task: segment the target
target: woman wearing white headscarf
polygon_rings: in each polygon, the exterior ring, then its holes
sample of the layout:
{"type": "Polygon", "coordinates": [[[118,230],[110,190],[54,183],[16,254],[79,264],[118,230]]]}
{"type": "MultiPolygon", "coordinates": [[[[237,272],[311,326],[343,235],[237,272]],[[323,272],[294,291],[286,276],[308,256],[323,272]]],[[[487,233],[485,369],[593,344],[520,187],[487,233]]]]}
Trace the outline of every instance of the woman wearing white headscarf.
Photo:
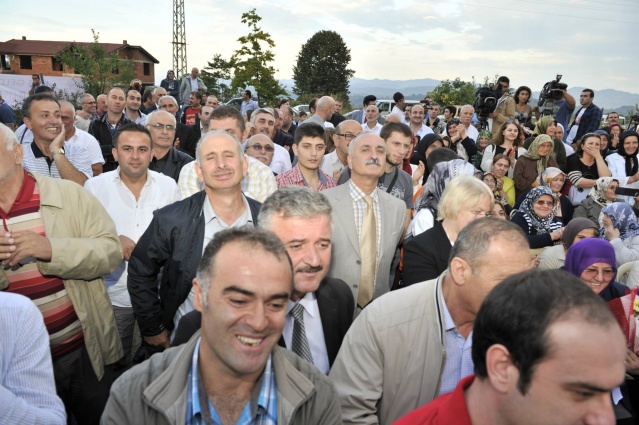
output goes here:
{"type": "Polygon", "coordinates": [[[582,217],[590,219],[594,224],[599,224],[602,209],[618,199],[615,191],[619,185],[619,181],[611,177],[602,177],[597,179],[587,198],[582,201],[574,210],[574,217],[582,217]]]}

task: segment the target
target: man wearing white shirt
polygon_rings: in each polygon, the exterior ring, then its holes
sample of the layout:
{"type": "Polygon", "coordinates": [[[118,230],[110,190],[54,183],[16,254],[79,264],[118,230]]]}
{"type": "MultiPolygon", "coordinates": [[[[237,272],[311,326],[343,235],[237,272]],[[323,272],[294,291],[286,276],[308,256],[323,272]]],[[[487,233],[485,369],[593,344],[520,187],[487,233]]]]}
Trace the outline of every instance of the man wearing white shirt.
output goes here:
{"type": "Polygon", "coordinates": [[[336,150],[324,156],[320,167],[323,172],[337,180],[344,168],[347,168],[348,147],[351,141],[362,132],[362,125],[354,120],[344,120],[336,128],[336,134],[332,135],[336,150]]]}
{"type": "MultiPolygon", "coordinates": [[[[465,126],[466,130],[466,135],[471,139],[476,142],[479,133],[477,129],[472,125],[472,118],[474,113],[474,109],[472,105],[465,105],[461,107],[459,114],[460,122],[465,126]]],[[[443,135],[447,135],[447,134],[444,128],[443,135]]]]}
{"type": "Polygon", "coordinates": [[[140,92],[132,89],[127,91],[126,96],[126,104],[124,112],[131,120],[131,121],[144,126],[146,125],[147,115],[141,112],[140,109],[142,102],[142,98],[140,92]]]}
{"type": "Polygon", "coordinates": [[[365,108],[366,119],[366,123],[362,124],[362,132],[371,132],[375,134],[379,135],[382,128],[382,126],[377,120],[379,113],[379,109],[374,105],[370,105],[365,108]]]}
{"type": "Polygon", "coordinates": [[[404,114],[404,109],[406,105],[404,96],[401,92],[397,92],[393,95],[393,99],[395,103],[390,114],[394,114],[399,115],[402,119],[401,123],[407,123],[404,114]]]}
{"type": "Polygon", "coordinates": [[[124,359],[128,362],[131,356],[131,351],[135,321],[131,300],[127,288],[127,274],[128,260],[137,242],[152,220],[154,211],[180,199],[179,190],[173,178],[148,170],[153,154],[151,134],[142,126],[135,124],[126,124],[114,136],[113,155],[120,165],[117,169],[103,174],[86,182],[85,188],[97,198],[105,208],[115,223],[124,255],[124,259],[113,273],[103,276],[113,308],[118,329],[124,350],[124,359]]]}
{"type": "Polygon", "coordinates": [[[424,107],[420,105],[414,105],[411,110],[410,117],[410,127],[414,135],[418,137],[418,140],[422,140],[420,139],[427,134],[434,133],[431,129],[423,123],[425,116],[424,107]]]}
{"type": "Polygon", "coordinates": [[[65,149],[70,152],[74,150],[81,152],[84,157],[88,155],[93,177],[101,174],[103,170],[104,159],[98,141],[91,134],[76,127],[74,118],[75,110],[71,103],[64,101],[60,101],[60,107],[61,117],[65,130],[65,149]]]}

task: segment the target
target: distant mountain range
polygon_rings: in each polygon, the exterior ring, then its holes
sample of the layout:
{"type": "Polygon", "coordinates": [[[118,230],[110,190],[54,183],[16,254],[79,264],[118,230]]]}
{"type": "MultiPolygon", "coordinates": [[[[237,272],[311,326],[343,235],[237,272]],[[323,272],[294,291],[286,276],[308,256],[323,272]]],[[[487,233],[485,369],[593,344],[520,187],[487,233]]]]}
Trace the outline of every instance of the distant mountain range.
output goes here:
{"type": "MultiPolygon", "coordinates": [[[[401,80],[371,79],[354,78],[350,79],[350,101],[355,108],[361,104],[365,95],[373,94],[379,98],[392,99],[392,95],[398,91],[404,94],[406,99],[422,99],[440,83],[441,81],[427,78],[423,79],[401,80]]],[[[604,109],[604,114],[613,110],[625,115],[629,109],[633,109],[639,102],[639,94],[610,89],[595,91],[595,104],[604,109]]],[[[574,96],[578,105],[580,93],[585,87],[572,87],[567,90],[574,96]]],[[[280,82],[290,94],[294,83],[293,79],[281,79],[280,82]]],[[[532,102],[536,104],[540,91],[535,91],[532,95],[532,102]]]]}

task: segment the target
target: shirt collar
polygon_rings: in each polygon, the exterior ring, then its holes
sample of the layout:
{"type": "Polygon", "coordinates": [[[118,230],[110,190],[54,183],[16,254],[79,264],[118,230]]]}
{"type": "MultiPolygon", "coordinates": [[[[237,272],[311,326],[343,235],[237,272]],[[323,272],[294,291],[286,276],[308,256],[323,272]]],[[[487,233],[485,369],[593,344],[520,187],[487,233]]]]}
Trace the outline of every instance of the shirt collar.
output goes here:
{"type": "MultiPolygon", "coordinates": [[[[206,195],[205,200],[202,207],[202,211],[204,215],[205,224],[209,223],[209,222],[215,218],[217,218],[216,214],[211,205],[208,195],[206,195]]],[[[242,214],[243,216],[248,210],[249,214],[249,218],[247,222],[252,222],[252,217],[250,214],[250,206],[245,196],[242,193],[242,198],[244,202],[246,210],[242,214]]],[[[234,223],[229,223],[232,224],[234,223]]]]}
{"type": "MultiPolygon", "coordinates": [[[[146,173],[147,177],[146,181],[144,186],[148,186],[155,182],[155,177],[151,172],[148,168],[146,173]]],[[[112,181],[116,182],[117,181],[122,181],[121,177],[120,176],[121,171],[119,165],[116,170],[118,172],[114,173],[113,172],[112,181]]]]}
{"type": "MultiPolygon", "coordinates": [[[[358,187],[353,183],[352,178],[349,182],[350,187],[351,195],[355,201],[359,201],[364,199],[363,198],[368,194],[366,194],[358,187]]],[[[377,186],[370,195],[373,199],[374,203],[378,201],[378,195],[377,186]]]]}
{"type": "Polygon", "coordinates": [[[313,318],[319,317],[319,313],[315,292],[311,292],[306,294],[303,298],[296,302],[289,299],[288,302],[286,315],[287,313],[287,316],[297,303],[301,304],[306,312],[313,318]]]}
{"type": "Polygon", "coordinates": [[[445,323],[445,329],[447,332],[456,329],[456,326],[449,311],[447,307],[446,302],[444,297],[442,297],[442,301],[443,311],[445,323]]]}

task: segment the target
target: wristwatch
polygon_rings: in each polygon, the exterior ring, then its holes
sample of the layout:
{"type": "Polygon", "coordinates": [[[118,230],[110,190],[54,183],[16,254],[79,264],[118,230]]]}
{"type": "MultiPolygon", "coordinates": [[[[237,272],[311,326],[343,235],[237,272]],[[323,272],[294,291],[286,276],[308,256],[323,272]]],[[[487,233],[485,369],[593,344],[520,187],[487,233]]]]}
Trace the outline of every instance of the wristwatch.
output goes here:
{"type": "Polygon", "coordinates": [[[53,157],[57,154],[60,154],[65,155],[65,152],[63,148],[58,148],[60,149],[51,150],[52,157],[53,157]]]}

